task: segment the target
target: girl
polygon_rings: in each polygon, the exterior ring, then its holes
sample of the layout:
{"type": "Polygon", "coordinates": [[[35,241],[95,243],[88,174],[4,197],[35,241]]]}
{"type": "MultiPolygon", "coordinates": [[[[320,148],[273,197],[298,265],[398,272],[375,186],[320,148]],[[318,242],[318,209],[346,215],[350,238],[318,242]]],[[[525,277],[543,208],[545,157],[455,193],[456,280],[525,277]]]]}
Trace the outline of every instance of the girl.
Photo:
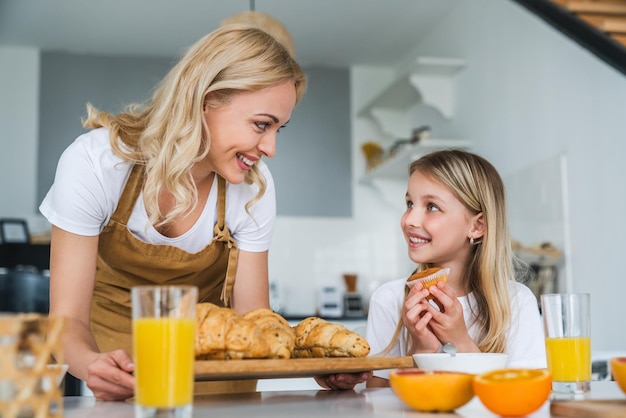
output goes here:
{"type": "MultiPolygon", "coordinates": [[[[440,352],[444,343],[454,343],[458,352],[504,352],[509,354],[509,367],[544,368],[546,364],[543,330],[536,299],[530,289],[515,280],[514,267],[514,256],[511,249],[506,213],[504,185],[495,168],[481,156],[458,150],[446,150],[429,154],[412,163],[409,170],[410,175],[406,195],[406,210],[401,219],[401,227],[408,246],[409,259],[418,264],[417,271],[432,267],[450,268],[448,281],[426,289],[420,284],[407,288],[405,278],[388,282],[376,290],[371,297],[367,328],[367,338],[373,353],[381,352],[387,355],[401,356],[424,352],[440,352]],[[426,298],[430,294],[437,303],[430,303],[426,298]]],[[[368,381],[367,387],[388,386],[388,371],[377,371],[368,381]]]]}

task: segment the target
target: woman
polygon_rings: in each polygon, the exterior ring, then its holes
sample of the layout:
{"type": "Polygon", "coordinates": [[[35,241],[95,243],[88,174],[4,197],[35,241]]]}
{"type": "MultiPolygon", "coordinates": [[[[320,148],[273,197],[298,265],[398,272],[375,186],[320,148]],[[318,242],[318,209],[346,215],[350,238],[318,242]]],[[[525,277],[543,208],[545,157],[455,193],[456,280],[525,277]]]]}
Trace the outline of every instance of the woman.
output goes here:
{"type": "MultiPolygon", "coordinates": [[[[39,208],[52,224],[50,315],[68,318],[64,339],[65,358],[73,375],[85,381],[96,397],[105,400],[122,400],[133,395],[129,288],[144,284],[191,284],[200,287],[200,300],[227,305],[241,313],[268,306],[268,252],[275,216],[275,197],[272,176],[261,158],[274,156],[276,135],[288,123],[293,109],[306,89],[306,76],[286,49],[263,30],[244,25],[225,25],[199,40],[168,73],[145,106],[130,106],[122,113],[114,115],[89,107],[84,126],[93,129],[76,139],[60,157],[54,184],[39,208]]],[[[251,390],[247,385],[236,390],[251,390]]]]}

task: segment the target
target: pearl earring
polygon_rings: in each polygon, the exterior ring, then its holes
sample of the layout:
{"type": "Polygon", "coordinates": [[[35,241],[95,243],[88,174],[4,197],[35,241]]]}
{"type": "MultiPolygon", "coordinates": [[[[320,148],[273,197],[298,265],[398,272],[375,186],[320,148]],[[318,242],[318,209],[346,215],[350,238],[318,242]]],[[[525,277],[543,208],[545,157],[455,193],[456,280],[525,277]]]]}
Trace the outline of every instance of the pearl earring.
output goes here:
{"type": "Polygon", "coordinates": [[[474,239],[473,237],[469,237],[469,243],[472,245],[477,245],[481,243],[482,242],[482,238],[480,238],[474,239]]]}

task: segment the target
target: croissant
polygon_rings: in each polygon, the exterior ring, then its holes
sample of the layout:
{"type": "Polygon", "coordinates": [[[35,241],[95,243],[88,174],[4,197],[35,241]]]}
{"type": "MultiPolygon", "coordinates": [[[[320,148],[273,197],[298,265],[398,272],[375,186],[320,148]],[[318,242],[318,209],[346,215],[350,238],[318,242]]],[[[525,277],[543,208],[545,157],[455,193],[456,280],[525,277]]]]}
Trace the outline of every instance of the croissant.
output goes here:
{"type": "Polygon", "coordinates": [[[332,323],[318,317],[310,317],[303,320],[294,327],[296,337],[295,342],[295,346],[290,357],[299,358],[322,357],[366,357],[370,351],[370,347],[367,341],[358,334],[349,330],[341,324],[332,323]]]}
{"type": "Polygon", "coordinates": [[[295,344],[295,332],[286,320],[282,316],[267,308],[261,308],[250,312],[243,315],[243,317],[254,322],[261,331],[270,348],[270,358],[290,358],[293,349],[295,344]]]}
{"type": "Polygon", "coordinates": [[[197,359],[232,359],[255,358],[266,358],[270,356],[270,347],[261,331],[254,322],[239,315],[236,311],[209,303],[198,303],[196,311],[196,329],[195,354],[197,359]]]}

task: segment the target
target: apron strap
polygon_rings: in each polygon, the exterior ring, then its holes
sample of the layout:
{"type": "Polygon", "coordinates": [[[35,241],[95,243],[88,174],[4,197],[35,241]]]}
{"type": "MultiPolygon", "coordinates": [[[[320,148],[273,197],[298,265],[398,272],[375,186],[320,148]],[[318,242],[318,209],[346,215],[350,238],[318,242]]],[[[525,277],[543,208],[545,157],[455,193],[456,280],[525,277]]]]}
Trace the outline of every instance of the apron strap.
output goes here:
{"type": "Polygon", "coordinates": [[[143,181],[144,166],[136,163],[132,168],[123,192],[116,209],[111,218],[111,220],[115,221],[126,226],[127,223],[133,208],[142,189],[140,185],[143,181]]]}
{"type": "Polygon", "coordinates": [[[238,257],[238,249],[236,245],[236,241],[231,236],[229,229],[225,227],[226,185],[225,179],[218,175],[218,216],[217,221],[214,227],[214,240],[223,242],[227,245],[229,253],[227,270],[220,299],[225,306],[229,306],[235,279],[235,275],[237,267],[238,257]]]}

